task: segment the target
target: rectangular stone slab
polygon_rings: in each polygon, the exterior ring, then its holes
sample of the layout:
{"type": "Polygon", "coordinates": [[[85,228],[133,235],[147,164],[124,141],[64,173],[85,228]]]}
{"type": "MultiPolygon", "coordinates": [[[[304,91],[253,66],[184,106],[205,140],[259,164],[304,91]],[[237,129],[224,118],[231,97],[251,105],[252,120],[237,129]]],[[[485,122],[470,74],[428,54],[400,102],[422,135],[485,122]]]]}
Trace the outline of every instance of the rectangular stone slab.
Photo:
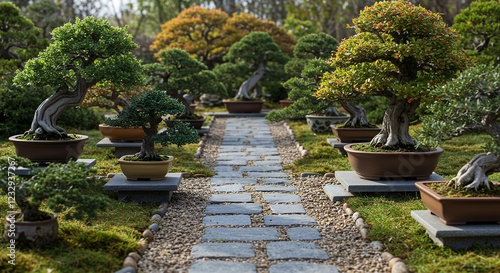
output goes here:
{"type": "Polygon", "coordinates": [[[276,228],[206,228],[205,233],[202,237],[202,241],[263,241],[278,240],[280,236],[276,228]]]}
{"type": "Polygon", "coordinates": [[[456,226],[446,225],[436,216],[425,210],[415,210],[411,212],[411,216],[421,225],[426,229],[429,236],[438,246],[446,246],[456,250],[469,248],[474,246],[491,247],[500,247],[500,224],[479,224],[457,225],[456,226]]]}
{"type": "MultiPolygon", "coordinates": [[[[335,171],[335,177],[347,191],[352,193],[359,192],[419,192],[415,185],[416,180],[408,179],[380,180],[369,180],[360,178],[354,171],[335,171]]],[[[441,181],[446,180],[438,174],[434,173],[426,180],[433,181],[441,181]]]]}
{"type": "Polygon", "coordinates": [[[170,202],[173,192],[177,190],[182,178],[182,173],[168,173],[163,180],[153,181],[133,181],[129,180],[122,174],[117,174],[104,185],[104,191],[110,191],[117,192],[119,199],[130,199],[136,202],[170,202]]]}
{"type": "Polygon", "coordinates": [[[254,257],[255,253],[253,249],[253,244],[249,243],[204,243],[193,246],[191,253],[191,258],[247,258],[254,257]]]}
{"type": "Polygon", "coordinates": [[[112,142],[107,138],[103,138],[103,139],[99,141],[96,145],[98,147],[108,147],[115,148],[115,155],[116,157],[120,157],[124,155],[134,154],[140,151],[142,143],[141,141],[137,142],[112,142]]]}

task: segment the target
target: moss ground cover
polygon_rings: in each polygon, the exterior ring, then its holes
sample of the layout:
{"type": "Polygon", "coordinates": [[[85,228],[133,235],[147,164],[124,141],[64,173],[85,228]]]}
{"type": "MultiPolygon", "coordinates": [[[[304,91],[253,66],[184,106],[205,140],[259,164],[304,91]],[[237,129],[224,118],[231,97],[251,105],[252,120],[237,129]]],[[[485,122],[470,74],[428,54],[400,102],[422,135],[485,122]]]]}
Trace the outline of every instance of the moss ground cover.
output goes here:
{"type": "MultiPolygon", "coordinates": [[[[407,193],[405,194],[367,194],[348,199],[347,201],[353,210],[360,212],[370,227],[370,241],[384,241],[390,253],[403,259],[414,272],[430,273],[437,272],[500,272],[500,251],[496,249],[484,249],[476,248],[468,250],[456,251],[435,245],[427,235],[425,229],[418,224],[410,215],[411,211],[425,209],[418,193],[407,193]]],[[[307,127],[305,122],[288,122],[292,128],[298,141],[310,154],[306,157],[286,167],[298,173],[308,171],[323,173],[345,170],[351,170],[347,158],[340,155],[326,142],[326,138],[334,138],[333,134],[315,135],[307,127]]],[[[444,150],[435,172],[450,180],[461,167],[478,153],[484,150],[484,144],[489,137],[485,135],[478,135],[472,134],[463,136],[444,142],[441,146],[444,150]]],[[[492,181],[500,181],[500,173],[489,176],[492,181]]]]}

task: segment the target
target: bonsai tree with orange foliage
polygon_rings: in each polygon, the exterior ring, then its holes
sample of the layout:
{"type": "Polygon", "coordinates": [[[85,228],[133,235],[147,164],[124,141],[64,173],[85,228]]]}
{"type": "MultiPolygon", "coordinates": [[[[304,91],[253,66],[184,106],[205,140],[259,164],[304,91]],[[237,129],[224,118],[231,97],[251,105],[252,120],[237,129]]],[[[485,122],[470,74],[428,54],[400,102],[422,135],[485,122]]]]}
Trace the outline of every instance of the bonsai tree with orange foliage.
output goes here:
{"type": "Polygon", "coordinates": [[[248,14],[243,13],[235,14],[232,18],[226,13],[217,9],[208,9],[197,6],[184,10],[175,18],[162,25],[162,29],[157,35],[151,49],[158,53],[164,50],[175,48],[181,49],[187,51],[191,56],[195,57],[210,69],[214,68],[218,64],[223,63],[223,58],[228,52],[231,45],[238,41],[252,31],[262,31],[271,35],[284,53],[291,55],[296,40],[284,30],[271,21],[262,20],[248,14]]]}
{"type": "Polygon", "coordinates": [[[458,36],[454,31],[447,27],[440,15],[415,5],[408,1],[399,0],[378,2],[360,12],[359,18],[353,19],[355,35],[341,42],[331,62],[336,68],[332,73],[326,73],[315,96],[329,100],[352,100],[359,96],[384,96],[390,100],[384,116],[381,132],[371,140],[371,146],[387,149],[404,149],[415,150],[418,142],[409,134],[409,128],[412,117],[421,102],[429,98],[429,90],[455,76],[458,71],[464,68],[467,58],[458,48],[458,36]]]}

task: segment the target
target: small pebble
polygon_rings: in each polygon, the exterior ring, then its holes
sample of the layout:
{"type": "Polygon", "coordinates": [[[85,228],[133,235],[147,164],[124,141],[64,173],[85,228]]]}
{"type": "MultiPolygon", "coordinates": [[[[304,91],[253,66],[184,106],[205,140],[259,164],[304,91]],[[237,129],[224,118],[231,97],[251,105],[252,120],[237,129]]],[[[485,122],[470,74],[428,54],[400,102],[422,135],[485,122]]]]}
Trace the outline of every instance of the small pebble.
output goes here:
{"type": "Polygon", "coordinates": [[[159,229],[159,227],[157,223],[154,223],[152,224],[147,228],[154,232],[157,232],[159,229]]]}

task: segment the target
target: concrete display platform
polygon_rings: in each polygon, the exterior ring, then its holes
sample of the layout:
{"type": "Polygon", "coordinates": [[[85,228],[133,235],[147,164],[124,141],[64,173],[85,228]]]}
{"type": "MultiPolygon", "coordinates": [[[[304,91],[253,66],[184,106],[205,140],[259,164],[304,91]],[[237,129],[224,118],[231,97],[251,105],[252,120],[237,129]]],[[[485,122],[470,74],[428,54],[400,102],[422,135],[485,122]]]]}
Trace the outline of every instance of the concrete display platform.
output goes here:
{"type": "Polygon", "coordinates": [[[139,203],[142,202],[156,202],[154,203],[170,202],[174,191],[177,190],[182,178],[182,173],[168,173],[164,179],[155,181],[141,180],[136,181],[127,179],[124,174],[117,174],[104,185],[104,191],[112,191],[118,193],[118,199],[132,200],[139,203]]]}
{"type": "MultiPolygon", "coordinates": [[[[16,175],[25,176],[31,176],[31,174],[32,170],[41,169],[45,168],[47,166],[37,166],[39,167],[31,168],[21,167],[17,167],[14,172],[16,175]]],[[[96,164],[96,160],[94,159],[78,159],[76,162],[85,164],[88,169],[96,164]]]]}
{"type": "Polygon", "coordinates": [[[334,138],[327,138],[327,142],[334,148],[338,149],[338,152],[344,156],[347,156],[347,154],[344,148],[345,145],[352,144],[350,143],[341,143],[338,139],[334,138]]]}
{"type": "Polygon", "coordinates": [[[415,210],[411,212],[411,216],[421,225],[426,229],[429,236],[437,245],[450,247],[455,250],[464,249],[474,247],[491,247],[500,248],[500,224],[478,224],[458,225],[454,226],[450,225],[446,225],[436,216],[425,210],[415,210]]]}
{"type": "Polygon", "coordinates": [[[120,142],[113,142],[106,138],[101,139],[96,145],[98,147],[108,147],[115,148],[115,155],[116,157],[120,157],[124,155],[127,155],[134,154],[140,151],[142,143],[141,141],[135,142],[124,142],[126,141],[120,142]]]}
{"type": "MultiPolygon", "coordinates": [[[[414,183],[419,180],[409,179],[402,179],[380,180],[368,180],[360,178],[354,171],[336,171],[335,174],[336,179],[339,181],[346,191],[353,193],[360,192],[419,192],[414,183]]],[[[445,179],[441,176],[435,173],[434,173],[426,180],[439,181],[444,181],[445,179]]]]}

